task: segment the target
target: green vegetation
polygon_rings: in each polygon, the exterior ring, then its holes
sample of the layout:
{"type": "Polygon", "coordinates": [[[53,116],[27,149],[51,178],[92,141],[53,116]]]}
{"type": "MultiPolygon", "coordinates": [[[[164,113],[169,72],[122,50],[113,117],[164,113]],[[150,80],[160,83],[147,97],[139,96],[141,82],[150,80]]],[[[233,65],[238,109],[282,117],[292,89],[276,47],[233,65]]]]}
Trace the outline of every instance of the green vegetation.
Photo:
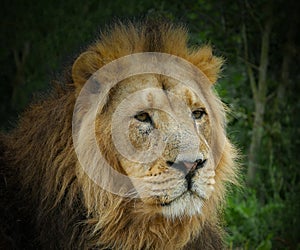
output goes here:
{"type": "Polygon", "coordinates": [[[300,249],[300,184],[300,169],[298,152],[300,143],[299,132],[299,112],[300,104],[298,96],[300,75],[299,70],[299,20],[296,16],[300,13],[296,1],[247,0],[235,1],[224,0],[170,1],[147,0],[143,1],[131,0],[101,1],[97,0],[83,1],[35,1],[7,0],[2,3],[1,23],[0,23],[1,37],[0,41],[1,83],[0,125],[2,130],[11,128],[10,124],[33,98],[33,94],[46,89],[56,77],[53,72],[58,73],[75,58],[76,50],[82,49],[97,37],[99,29],[116,18],[131,18],[146,15],[160,15],[175,21],[181,21],[187,24],[191,32],[191,44],[200,44],[209,43],[213,45],[216,53],[226,58],[223,76],[216,88],[223,101],[227,104],[231,111],[228,115],[228,132],[230,137],[241,150],[244,187],[239,190],[233,190],[228,199],[228,206],[225,210],[225,222],[228,233],[227,241],[229,249],[300,249]]]}

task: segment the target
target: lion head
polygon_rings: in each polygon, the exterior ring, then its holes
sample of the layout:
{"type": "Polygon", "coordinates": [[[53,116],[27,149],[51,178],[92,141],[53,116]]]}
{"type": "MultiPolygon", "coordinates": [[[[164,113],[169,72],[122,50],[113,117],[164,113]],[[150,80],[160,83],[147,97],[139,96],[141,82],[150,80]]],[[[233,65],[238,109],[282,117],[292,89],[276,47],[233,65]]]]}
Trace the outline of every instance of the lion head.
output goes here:
{"type": "MultiPolygon", "coordinates": [[[[195,228],[188,234],[188,238],[203,225],[205,220],[214,220],[225,190],[225,182],[235,180],[235,168],[233,163],[235,151],[226,137],[224,128],[225,114],[223,106],[215,94],[212,87],[216,80],[223,60],[213,55],[209,45],[193,50],[186,48],[186,32],[184,28],[170,25],[163,25],[156,30],[146,30],[150,27],[117,26],[116,27],[77,59],[73,66],[72,73],[78,96],[78,119],[81,123],[76,134],[75,147],[81,163],[80,166],[85,185],[98,186],[99,196],[112,196],[114,200],[130,200],[134,206],[130,213],[137,218],[141,217],[151,223],[151,218],[161,218],[162,225],[171,221],[192,220],[197,221],[195,228]],[[165,75],[163,70],[142,70],[148,67],[148,60],[162,63],[157,67],[175,68],[165,75]],[[182,73],[173,72],[186,67],[188,74],[182,78],[182,73]],[[96,93],[106,92],[104,97],[96,93]],[[99,73],[97,69],[108,68],[99,73]],[[87,103],[97,103],[88,107],[87,103]],[[160,53],[144,53],[151,51],[160,53]],[[103,157],[96,157],[99,153],[103,157]],[[113,80],[114,84],[109,85],[113,80]]],[[[98,205],[93,202],[89,188],[85,195],[89,198],[86,206],[98,210],[98,205]]]]}

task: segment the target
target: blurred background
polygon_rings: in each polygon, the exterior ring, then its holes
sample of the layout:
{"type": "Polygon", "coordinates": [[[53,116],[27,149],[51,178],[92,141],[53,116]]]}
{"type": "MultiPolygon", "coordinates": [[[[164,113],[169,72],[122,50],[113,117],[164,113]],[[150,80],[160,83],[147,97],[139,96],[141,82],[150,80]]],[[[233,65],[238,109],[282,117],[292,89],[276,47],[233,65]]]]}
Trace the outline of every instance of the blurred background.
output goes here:
{"type": "Polygon", "coordinates": [[[111,1],[91,0],[39,1],[5,0],[1,2],[0,39],[1,82],[0,87],[0,127],[2,131],[11,129],[26,106],[39,93],[45,93],[51,84],[86,46],[94,41],[99,35],[101,28],[119,18],[139,19],[146,15],[161,16],[176,22],[184,22],[190,30],[190,44],[194,46],[208,43],[212,45],[216,54],[226,58],[223,74],[216,87],[221,99],[232,110],[228,115],[228,135],[241,151],[242,177],[243,187],[233,189],[227,199],[227,206],[224,211],[224,222],[228,235],[226,239],[229,249],[300,249],[300,182],[299,148],[300,144],[299,131],[300,58],[299,49],[299,16],[300,11],[297,1],[269,0],[239,0],[235,1],[223,0],[168,1],[162,0],[119,0],[111,1]]]}

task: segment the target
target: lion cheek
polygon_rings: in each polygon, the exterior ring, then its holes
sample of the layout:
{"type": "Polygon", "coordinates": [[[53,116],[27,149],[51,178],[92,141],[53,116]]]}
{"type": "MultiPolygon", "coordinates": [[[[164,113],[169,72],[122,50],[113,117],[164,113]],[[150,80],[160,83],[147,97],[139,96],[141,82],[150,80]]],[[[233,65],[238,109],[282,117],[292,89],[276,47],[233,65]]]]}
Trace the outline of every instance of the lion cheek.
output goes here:
{"type": "Polygon", "coordinates": [[[191,191],[195,192],[200,197],[206,200],[208,200],[212,195],[215,189],[214,186],[215,182],[214,175],[203,176],[199,176],[199,175],[195,177],[197,179],[193,182],[195,183],[192,185],[191,191]]]}

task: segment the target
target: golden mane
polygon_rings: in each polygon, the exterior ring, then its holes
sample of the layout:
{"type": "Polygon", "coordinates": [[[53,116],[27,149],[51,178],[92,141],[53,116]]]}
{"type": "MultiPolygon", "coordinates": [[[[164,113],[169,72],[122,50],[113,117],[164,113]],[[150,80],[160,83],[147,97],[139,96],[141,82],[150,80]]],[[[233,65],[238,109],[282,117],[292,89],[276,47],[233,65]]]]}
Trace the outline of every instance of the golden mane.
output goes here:
{"type": "Polygon", "coordinates": [[[171,23],[150,22],[130,23],[125,24],[121,23],[117,23],[101,34],[100,39],[94,44],[88,48],[86,52],[79,57],[73,66],[72,74],[75,84],[81,84],[85,83],[89,76],[100,68],[108,63],[121,57],[135,53],[148,52],[159,52],[171,54],[185,59],[200,69],[212,83],[216,83],[221,67],[223,63],[223,59],[219,57],[213,56],[211,47],[207,45],[197,48],[191,48],[187,47],[188,37],[187,29],[181,25],[174,25],[171,23]]]}
{"type": "MultiPolygon", "coordinates": [[[[160,215],[143,211],[142,203],[110,193],[96,185],[84,172],[80,166],[73,148],[72,133],[72,116],[76,98],[82,86],[93,73],[106,64],[123,56],[141,52],[159,52],[172,54],[185,59],[200,69],[212,83],[216,83],[223,60],[213,55],[211,47],[187,48],[187,31],[183,26],[166,23],[146,22],[136,23],[117,23],[101,35],[97,41],[78,57],[72,68],[73,83],[67,82],[62,86],[57,86],[49,97],[30,106],[22,115],[16,128],[8,134],[1,136],[2,152],[1,159],[4,164],[1,168],[7,182],[7,194],[13,201],[11,205],[16,219],[21,219],[27,244],[32,247],[67,249],[88,249],[92,248],[109,249],[222,249],[222,231],[219,226],[219,213],[222,208],[227,183],[236,181],[237,170],[235,162],[236,152],[227,140],[220,161],[216,169],[215,191],[212,197],[204,204],[202,216],[184,217],[177,220],[169,220],[160,215]],[[19,190],[17,194],[11,194],[15,190],[19,190]]],[[[223,109],[220,105],[220,115],[223,116],[223,109]]],[[[103,133],[102,137],[106,138],[110,135],[103,133]]],[[[109,157],[113,164],[115,159],[109,157]]],[[[103,123],[108,124],[110,120],[103,123]]]]}

